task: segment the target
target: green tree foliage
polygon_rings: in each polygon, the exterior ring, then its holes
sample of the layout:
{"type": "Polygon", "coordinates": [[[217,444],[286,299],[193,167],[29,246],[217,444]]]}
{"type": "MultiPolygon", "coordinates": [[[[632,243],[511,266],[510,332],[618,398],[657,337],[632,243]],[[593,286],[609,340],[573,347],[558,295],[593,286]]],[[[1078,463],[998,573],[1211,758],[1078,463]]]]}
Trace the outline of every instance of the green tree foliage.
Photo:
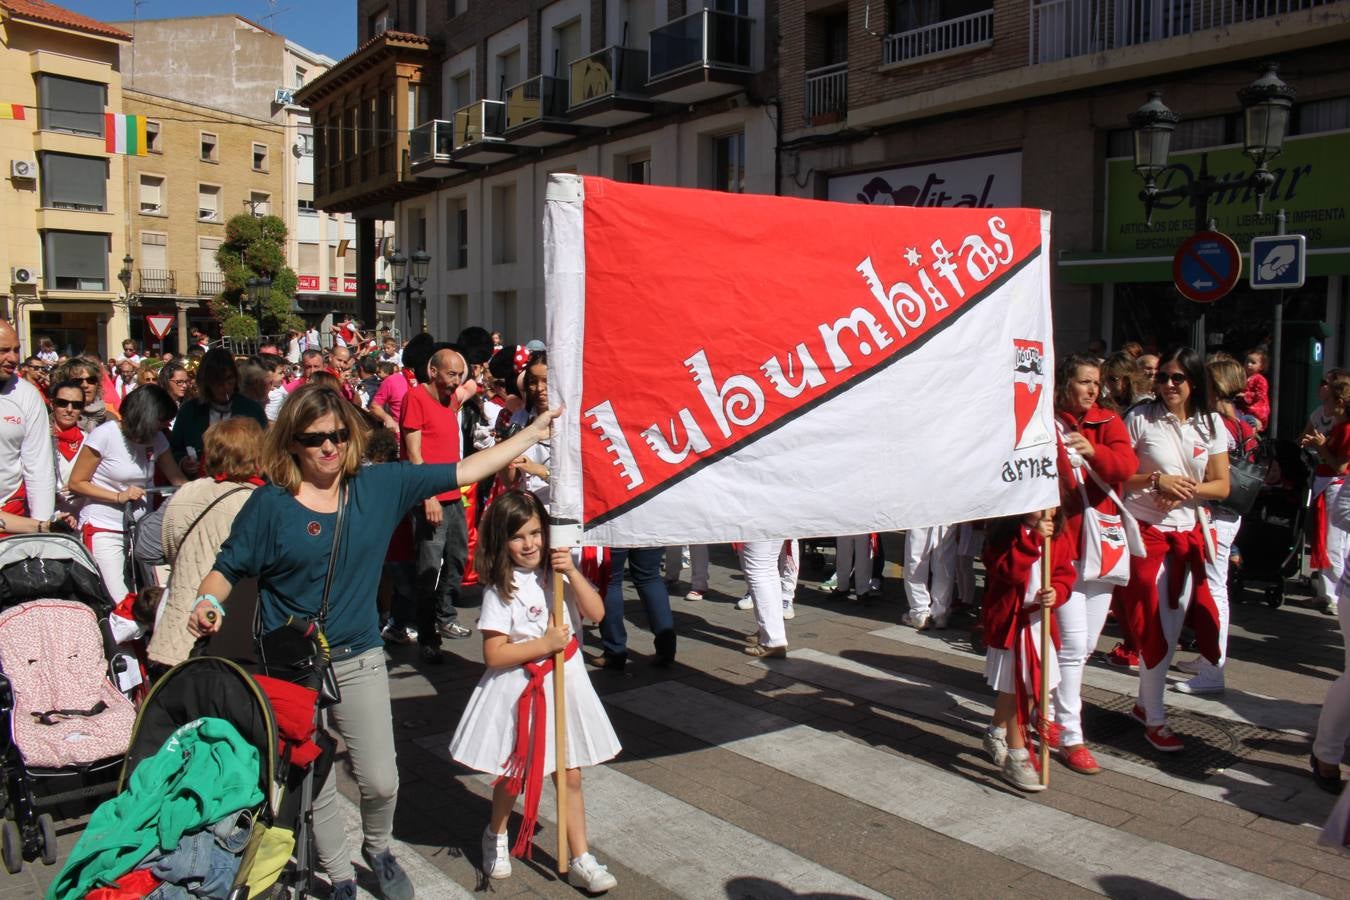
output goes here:
{"type": "Polygon", "coordinates": [[[287,232],[283,219],[272,215],[259,217],[242,213],[230,219],[226,226],[226,238],[215,255],[224,279],[223,292],[211,301],[212,313],[221,324],[222,333],[227,337],[248,338],[261,334],[276,335],[285,333],[290,328],[304,328],[303,320],[290,311],[298,282],[296,275],[286,264],[284,249],[287,232]],[[271,287],[258,309],[252,305],[247,286],[250,277],[271,279],[271,287]]]}

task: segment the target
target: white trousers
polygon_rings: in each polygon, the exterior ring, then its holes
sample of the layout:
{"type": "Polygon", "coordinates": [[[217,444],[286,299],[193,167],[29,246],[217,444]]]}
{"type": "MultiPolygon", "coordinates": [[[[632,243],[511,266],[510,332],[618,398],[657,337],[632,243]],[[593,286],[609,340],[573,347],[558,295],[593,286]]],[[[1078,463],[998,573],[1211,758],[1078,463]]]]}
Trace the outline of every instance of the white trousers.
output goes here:
{"type": "MultiPolygon", "coordinates": [[[[1230,618],[1230,606],[1228,586],[1229,562],[1234,542],[1241,524],[1241,518],[1221,518],[1222,514],[1213,517],[1213,525],[1216,536],[1216,549],[1215,560],[1206,562],[1206,578],[1208,586],[1217,608],[1219,619],[1219,646],[1220,656],[1217,668],[1220,675],[1226,662],[1226,649],[1230,618]]],[[[1202,669],[1215,668],[1202,658],[1202,669]]]]}
{"type": "MultiPolygon", "coordinates": [[[[688,545],[690,560],[690,591],[702,591],[708,590],[709,566],[709,552],[708,545],[688,545]]],[[[665,559],[665,577],[668,582],[678,581],[683,569],[683,555],[684,547],[676,545],[667,548],[665,559]]]]}
{"type": "Polygon", "coordinates": [[[1055,719],[1062,726],[1063,746],[1069,747],[1084,743],[1081,719],[1081,690],[1085,665],[1097,645],[1111,604],[1113,586],[1100,581],[1084,580],[1080,574],[1066,603],[1054,610],[1060,635],[1060,645],[1057,655],[1060,680],[1054,695],[1055,719]]]}
{"type": "Polygon", "coordinates": [[[848,591],[851,579],[856,595],[867,594],[870,589],[872,567],[871,544],[870,534],[836,537],[836,564],[837,580],[836,591],[848,591]]]}
{"type": "Polygon", "coordinates": [[[904,582],[910,612],[914,614],[927,613],[937,616],[946,615],[950,608],[955,575],[958,530],[955,526],[943,525],[909,530],[906,537],[904,569],[904,582]]]}
{"type": "Polygon", "coordinates": [[[800,564],[800,551],[798,539],[792,539],[784,542],[780,550],[778,565],[780,581],[782,603],[785,608],[793,604],[799,576],[800,564]]]}
{"type": "Polygon", "coordinates": [[[114,604],[122,601],[129,589],[125,579],[124,569],[127,559],[123,532],[96,532],[91,536],[92,555],[105,585],[114,604]]]}
{"type": "Polygon", "coordinates": [[[1350,742],[1350,596],[1344,596],[1339,604],[1338,617],[1346,650],[1346,657],[1342,672],[1329,688],[1323,704],[1313,745],[1313,753],[1321,762],[1340,765],[1350,742]]]}
{"type": "Polygon", "coordinates": [[[742,563],[753,602],[761,645],[768,647],[787,646],[783,615],[784,598],[779,568],[779,559],[783,544],[782,540],[746,541],[742,546],[742,563]]]}
{"type": "Polygon", "coordinates": [[[1315,492],[1325,482],[1325,507],[1327,511],[1326,546],[1327,555],[1331,564],[1331,568],[1315,570],[1312,574],[1313,586],[1317,596],[1325,601],[1337,597],[1337,588],[1344,571],[1344,562],[1350,539],[1339,516],[1335,514],[1336,500],[1343,490],[1343,485],[1335,483],[1329,478],[1318,477],[1315,481],[1314,488],[1315,492]]]}
{"type": "Polygon", "coordinates": [[[1167,675],[1183,625],[1192,589],[1192,578],[1188,572],[1184,575],[1178,605],[1174,610],[1170,605],[1169,578],[1173,560],[1169,557],[1164,559],[1158,570],[1156,585],[1159,602],[1159,612],[1166,648],[1165,655],[1154,668],[1148,668],[1141,657],[1140,661],[1138,701],[1146,713],[1147,724],[1152,728],[1166,723],[1166,711],[1163,697],[1167,683],[1167,675]]]}

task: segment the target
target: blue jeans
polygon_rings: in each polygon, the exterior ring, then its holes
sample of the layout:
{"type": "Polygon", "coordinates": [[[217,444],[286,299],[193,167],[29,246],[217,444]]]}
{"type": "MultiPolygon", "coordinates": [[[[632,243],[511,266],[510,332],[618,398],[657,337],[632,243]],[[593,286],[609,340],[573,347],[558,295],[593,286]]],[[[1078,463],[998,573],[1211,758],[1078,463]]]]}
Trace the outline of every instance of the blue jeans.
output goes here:
{"type": "Polygon", "coordinates": [[[627,635],[624,618],[623,581],[625,565],[642,602],[655,640],[657,657],[673,659],[675,654],[675,631],[668,590],[660,574],[660,566],[666,550],[662,546],[652,548],[612,549],[612,574],[604,599],[605,615],[599,627],[603,650],[611,656],[623,658],[627,657],[627,635]]]}
{"type": "Polygon", "coordinates": [[[240,856],[250,838],[252,817],[235,815],[225,818],[208,829],[184,836],[173,851],[161,856],[154,855],[139,867],[150,868],[153,875],[164,883],[149,896],[155,900],[175,900],[192,897],[225,898],[230,890],[241,861],[240,856]]]}

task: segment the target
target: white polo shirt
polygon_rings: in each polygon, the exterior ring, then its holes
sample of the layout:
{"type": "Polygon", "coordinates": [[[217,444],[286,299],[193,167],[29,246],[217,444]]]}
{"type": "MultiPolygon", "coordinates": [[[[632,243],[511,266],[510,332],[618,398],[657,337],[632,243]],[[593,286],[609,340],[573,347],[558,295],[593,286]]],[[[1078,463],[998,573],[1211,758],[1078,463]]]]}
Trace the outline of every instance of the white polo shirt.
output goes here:
{"type": "Polygon", "coordinates": [[[55,500],[55,472],[49,418],[41,395],[33,385],[16,375],[0,386],[0,503],[5,502],[17,492],[21,484],[25,487],[30,517],[49,521],[53,515],[55,500]]]}
{"type": "MultiPolygon", "coordinates": [[[[1229,435],[1219,416],[1213,412],[1181,420],[1156,401],[1135,408],[1126,415],[1124,422],[1139,461],[1138,473],[1160,472],[1169,475],[1183,475],[1203,483],[1210,456],[1227,453],[1229,435]]],[[[1181,504],[1165,512],[1157,506],[1158,494],[1151,487],[1127,491],[1123,499],[1127,509],[1140,520],[1155,525],[1185,529],[1195,527],[1197,516],[1194,503],[1181,504]]]]}

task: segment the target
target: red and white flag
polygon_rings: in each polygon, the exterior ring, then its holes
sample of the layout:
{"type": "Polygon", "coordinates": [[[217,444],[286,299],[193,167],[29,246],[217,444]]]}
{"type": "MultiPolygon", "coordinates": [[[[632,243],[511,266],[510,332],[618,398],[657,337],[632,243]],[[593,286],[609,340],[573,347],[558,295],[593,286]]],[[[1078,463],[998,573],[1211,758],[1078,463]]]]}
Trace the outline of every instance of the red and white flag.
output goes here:
{"type": "Polygon", "coordinates": [[[585,544],[635,546],[866,533],[1017,514],[1058,504],[1052,406],[1053,378],[1048,212],[1020,209],[881,207],[618,183],[599,178],[556,174],[548,184],[543,233],[551,397],[568,407],[553,438],[552,516],[581,522],[585,544]]]}

